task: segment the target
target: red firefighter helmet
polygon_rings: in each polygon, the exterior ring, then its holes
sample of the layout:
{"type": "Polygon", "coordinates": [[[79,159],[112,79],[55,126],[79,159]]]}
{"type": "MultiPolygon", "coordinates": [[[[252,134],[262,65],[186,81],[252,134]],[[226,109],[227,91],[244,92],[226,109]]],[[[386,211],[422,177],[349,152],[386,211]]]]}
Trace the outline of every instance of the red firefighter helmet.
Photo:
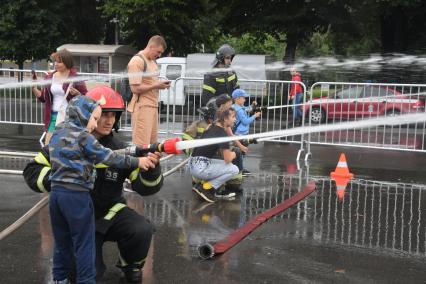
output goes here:
{"type": "Polygon", "coordinates": [[[125,105],[123,100],[120,94],[113,89],[107,86],[96,86],[88,92],[87,91],[86,96],[98,102],[102,108],[103,112],[115,111],[119,111],[121,112],[125,110],[125,105]]]}
{"type": "Polygon", "coordinates": [[[98,102],[102,109],[102,112],[116,112],[114,128],[118,132],[120,118],[121,114],[125,109],[125,105],[123,100],[120,94],[110,87],[106,86],[96,86],[88,92],[87,91],[86,96],[98,102]]]}

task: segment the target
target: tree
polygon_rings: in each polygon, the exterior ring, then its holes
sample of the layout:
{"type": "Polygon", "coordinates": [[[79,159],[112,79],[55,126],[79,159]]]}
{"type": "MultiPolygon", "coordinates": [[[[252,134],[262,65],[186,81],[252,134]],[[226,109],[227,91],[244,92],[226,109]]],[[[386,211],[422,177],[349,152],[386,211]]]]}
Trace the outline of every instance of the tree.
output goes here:
{"type": "Polygon", "coordinates": [[[103,36],[103,23],[99,12],[96,8],[96,0],[85,1],[79,0],[70,1],[62,0],[51,1],[47,0],[2,0],[0,3],[0,10],[3,12],[0,18],[0,59],[5,60],[12,60],[22,69],[25,60],[36,60],[46,58],[62,44],[71,42],[76,43],[99,43],[103,36]]]}
{"type": "Polygon", "coordinates": [[[392,1],[386,0],[372,0],[366,1],[347,0],[343,1],[336,1],[335,6],[341,12],[335,13],[335,17],[329,17],[330,21],[330,32],[334,42],[334,46],[338,54],[349,55],[376,52],[386,53],[399,52],[411,52],[424,46],[425,41],[424,30],[426,26],[424,19],[426,15],[426,2],[419,0],[396,0],[392,1]]]}
{"type": "Polygon", "coordinates": [[[2,60],[11,60],[17,63],[21,70],[23,67],[23,62],[28,59],[38,59],[45,58],[49,55],[49,51],[55,50],[57,41],[60,37],[60,31],[58,27],[61,20],[59,15],[55,13],[57,7],[54,2],[46,1],[6,0],[0,1],[0,10],[3,11],[0,21],[0,55],[2,60]]]}
{"type": "Polygon", "coordinates": [[[212,17],[206,17],[210,7],[209,1],[205,0],[173,0],[169,1],[149,0],[118,1],[114,0],[105,0],[102,6],[104,16],[118,18],[122,30],[123,39],[125,43],[133,45],[139,48],[143,48],[151,36],[158,34],[164,36],[169,46],[169,49],[173,49],[175,55],[182,55],[197,50],[198,45],[203,42],[204,37],[209,34],[207,26],[212,17]]]}
{"type": "Polygon", "coordinates": [[[248,2],[233,0],[229,1],[222,1],[218,6],[223,7],[222,11],[223,17],[221,21],[222,26],[229,32],[234,35],[240,35],[247,32],[255,33],[259,37],[263,37],[266,33],[279,39],[285,34],[285,52],[283,60],[289,62],[293,61],[296,53],[297,45],[305,40],[309,39],[314,32],[326,30],[328,23],[321,15],[318,11],[322,6],[325,0],[313,1],[285,0],[266,1],[258,0],[248,2]]]}
{"type": "Polygon", "coordinates": [[[62,0],[63,10],[60,12],[63,23],[62,32],[63,30],[63,37],[67,42],[62,43],[67,43],[98,44],[104,39],[106,23],[107,19],[102,17],[102,11],[100,11],[99,6],[101,5],[99,0],[74,0],[70,1],[62,0]]]}

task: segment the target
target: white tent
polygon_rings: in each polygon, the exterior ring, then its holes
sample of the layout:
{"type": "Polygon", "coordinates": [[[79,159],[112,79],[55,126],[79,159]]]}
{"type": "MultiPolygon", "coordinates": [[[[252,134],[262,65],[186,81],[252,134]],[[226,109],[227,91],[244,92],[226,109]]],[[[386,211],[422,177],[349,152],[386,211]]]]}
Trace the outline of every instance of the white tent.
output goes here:
{"type": "Polygon", "coordinates": [[[65,44],[57,48],[57,50],[66,49],[72,53],[74,57],[74,62],[79,71],[85,73],[113,73],[120,72],[125,70],[128,62],[133,55],[137,53],[137,50],[130,46],[126,45],[106,45],[84,44],[65,44]]]}

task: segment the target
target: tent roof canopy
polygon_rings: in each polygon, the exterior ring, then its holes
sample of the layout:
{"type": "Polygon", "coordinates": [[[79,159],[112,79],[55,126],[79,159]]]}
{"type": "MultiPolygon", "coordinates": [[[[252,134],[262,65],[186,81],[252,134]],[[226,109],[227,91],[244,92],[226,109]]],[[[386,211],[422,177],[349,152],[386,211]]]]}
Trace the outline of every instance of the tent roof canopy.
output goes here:
{"type": "Polygon", "coordinates": [[[58,51],[62,49],[66,49],[76,56],[100,56],[121,55],[133,55],[138,52],[132,47],[127,45],[107,45],[85,44],[64,44],[57,48],[58,51]]]}

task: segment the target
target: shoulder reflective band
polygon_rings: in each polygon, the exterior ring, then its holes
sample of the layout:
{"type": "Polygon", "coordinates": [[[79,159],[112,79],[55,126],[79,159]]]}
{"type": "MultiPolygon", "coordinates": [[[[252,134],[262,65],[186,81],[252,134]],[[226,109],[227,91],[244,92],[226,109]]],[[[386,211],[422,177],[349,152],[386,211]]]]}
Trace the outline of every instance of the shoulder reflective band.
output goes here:
{"type": "Polygon", "coordinates": [[[162,175],[160,175],[156,180],[152,181],[147,180],[142,178],[141,176],[140,179],[140,180],[142,184],[149,187],[153,187],[159,184],[160,180],[161,182],[162,175]]]}
{"type": "Polygon", "coordinates": [[[185,140],[194,140],[194,138],[188,134],[186,133],[185,132],[182,136],[182,139],[185,140]]]}
{"type": "Polygon", "coordinates": [[[112,207],[110,208],[108,214],[103,218],[106,220],[111,220],[116,214],[117,213],[122,209],[128,205],[121,203],[117,203],[112,207]]]}
{"type": "Polygon", "coordinates": [[[140,265],[146,261],[146,258],[143,259],[139,261],[135,261],[134,264],[140,265]]]}
{"type": "Polygon", "coordinates": [[[96,163],[95,168],[108,168],[109,166],[105,164],[101,163],[97,164],[96,163]]]}
{"type": "Polygon", "coordinates": [[[119,251],[119,258],[120,266],[123,267],[128,265],[128,264],[122,257],[119,251]]]}
{"type": "Polygon", "coordinates": [[[223,78],[216,78],[216,82],[221,83],[225,83],[225,79],[223,78]]]}
{"type": "Polygon", "coordinates": [[[197,128],[197,133],[204,133],[205,129],[206,128],[198,127],[197,128]]]}
{"type": "MultiPolygon", "coordinates": [[[[128,264],[125,260],[121,255],[119,251],[119,265],[120,267],[124,267],[128,265],[128,264]]],[[[146,258],[145,258],[143,259],[142,260],[133,262],[133,264],[138,265],[142,265],[144,262],[145,264],[146,258]]]]}
{"type": "Polygon", "coordinates": [[[40,190],[42,192],[46,193],[47,191],[44,186],[43,183],[44,178],[50,170],[52,168],[45,166],[41,171],[38,177],[37,182],[37,186],[40,190]]]}
{"type": "Polygon", "coordinates": [[[216,94],[216,89],[215,89],[212,87],[208,85],[204,84],[203,85],[203,89],[204,89],[214,94],[215,92],[216,94]]]}
{"type": "Polygon", "coordinates": [[[131,172],[129,176],[130,181],[134,182],[132,181],[136,180],[137,177],[140,169],[138,168],[137,168],[131,172]]]}
{"type": "Polygon", "coordinates": [[[232,81],[232,80],[236,79],[236,75],[234,74],[228,77],[228,81],[232,81]]]}
{"type": "Polygon", "coordinates": [[[51,165],[44,155],[40,152],[39,152],[34,159],[38,164],[41,164],[46,166],[51,167],[51,165]]]}

